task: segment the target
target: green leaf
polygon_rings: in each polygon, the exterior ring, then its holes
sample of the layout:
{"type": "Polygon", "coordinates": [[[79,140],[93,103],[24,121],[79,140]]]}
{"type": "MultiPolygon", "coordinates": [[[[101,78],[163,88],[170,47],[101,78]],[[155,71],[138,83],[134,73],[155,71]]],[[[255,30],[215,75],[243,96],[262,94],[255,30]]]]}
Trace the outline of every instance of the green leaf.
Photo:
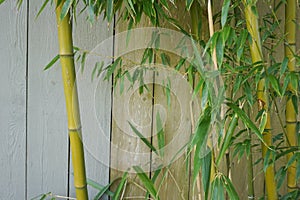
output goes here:
{"type": "Polygon", "coordinates": [[[156,149],[143,135],[129,122],[128,122],[135,134],[149,147],[152,151],[158,155],[158,153],[156,149]]]}
{"type": "Polygon", "coordinates": [[[222,177],[223,185],[224,185],[227,192],[230,200],[239,200],[239,197],[231,181],[228,177],[223,175],[222,177]]]}
{"type": "Polygon", "coordinates": [[[231,142],[231,139],[235,130],[235,129],[237,126],[238,118],[237,114],[234,114],[233,118],[231,120],[226,134],[220,150],[220,152],[217,158],[216,163],[217,167],[219,165],[220,161],[223,157],[231,142]]]}
{"type": "Polygon", "coordinates": [[[203,187],[205,194],[205,199],[207,200],[208,198],[208,196],[210,184],[211,168],[211,161],[212,155],[210,150],[209,153],[204,157],[203,158],[201,162],[201,174],[203,187]]]}
{"type": "Polygon", "coordinates": [[[65,18],[69,11],[71,7],[73,2],[75,1],[73,0],[66,0],[63,5],[61,12],[60,17],[61,20],[65,18]]]}
{"type": "Polygon", "coordinates": [[[222,181],[221,182],[220,177],[216,177],[212,183],[211,189],[212,199],[215,200],[223,200],[225,199],[224,192],[224,187],[222,181]]]}
{"type": "Polygon", "coordinates": [[[282,76],[286,70],[288,65],[288,61],[289,61],[287,57],[286,56],[282,62],[280,72],[280,76],[282,76]]]}
{"type": "Polygon", "coordinates": [[[273,75],[269,75],[268,78],[268,79],[270,82],[272,87],[279,96],[281,96],[281,94],[279,82],[277,78],[273,75]]]}
{"type": "Polygon", "coordinates": [[[157,192],[155,188],[153,183],[145,173],[139,166],[133,166],[133,168],[137,173],[137,175],[147,190],[154,199],[158,199],[159,200],[159,197],[157,196],[157,192]]]}
{"type": "Polygon", "coordinates": [[[188,11],[190,10],[191,6],[192,5],[194,0],[186,0],[186,7],[188,11]]]}
{"type": "Polygon", "coordinates": [[[164,155],[165,139],[164,128],[163,130],[162,122],[161,120],[159,110],[156,115],[156,126],[157,130],[158,144],[160,156],[163,157],[164,155]]]}
{"type": "Polygon", "coordinates": [[[107,5],[106,10],[106,14],[108,21],[108,22],[112,22],[111,21],[113,17],[113,6],[114,0],[107,0],[106,3],[106,7],[107,5]]]}
{"type": "Polygon", "coordinates": [[[285,167],[281,167],[276,173],[275,177],[277,181],[277,190],[280,189],[285,179],[286,175],[286,171],[285,167]]]}
{"type": "Polygon", "coordinates": [[[59,60],[60,56],[58,55],[57,55],[44,67],[44,71],[49,69],[50,68],[59,60]]]}
{"type": "Polygon", "coordinates": [[[1,4],[6,1],[4,0],[0,0],[0,4],[1,4]]]}
{"type": "Polygon", "coordinates": [[[81,59],[81,73],[83,73],[85,65],[86,58],[86,54],[88,53],[84,52],[83,53],[81,59]]]}
{"type": "MultiPolygon", "coordinates": [[[[45,0],[43,4],[38,12],[38,13],[35,18],[39,18],[38,17],[44,9],[48,3],[49,1],[50,0],[45,0]]],[[[6,0],[0,0],[0,4],[4,1],[6,0]],[[2,2],[1,3],[1,1],[2,1],[2,2]]]]}
{"type": "Polygon", "coordinates": [[[261,116],[261,120],[259,128],[259,130],[262,134],[264,132],[267,121],[267,113],[263,108],[263,112],[261,116]]]}
{"type": "Polygon", "coordinates": [[[224,0],[222,8],[221,19],[221,21],[222,29],[226,23],[229,9],[230,4],[230,0],[224,0]]]}
{"type": "Polygon", "coordinates": [[[129,172],[125,172],[123,175],[121,180],[112,198],[114,200],[118,200],[120,199],[120,195],[124,186],[125,185],[128,173],[129,172]]]}
{"type": "Polygon", "coordinates": [[[263,144],[267,146],[266,147],[270,149],[263,139],[262,135],[260,131],[256,126],[250,119],[246,114],[244,111],[234,104],[230,103],[227,103],[227,104],[230,108],[234,110],[234,111],[248,128],[250,128],[263,144]]]}
{"type": "Polygon", "coordinates": [[[108,184],[105,186],[103,186],[96,182],[90,179],[87,179],[87,184],[98,190],[99,190],[99,191],[94,198],[94,200],[98,200],[101,197],[106,193],[110,196],[113,196],[114,193],[110,191],[109,190],[110,186],[118,179],[116,179],[112,181],[108,184]]]}
{"type": "Polygon", "coordinates": [[[217,39],[216,48],[217,62],[219,67],[221,67],[223,61],[224,55],[224,47],[225,47],[223,39],[222,34],[219,34],[218,38],[217,39]]]}

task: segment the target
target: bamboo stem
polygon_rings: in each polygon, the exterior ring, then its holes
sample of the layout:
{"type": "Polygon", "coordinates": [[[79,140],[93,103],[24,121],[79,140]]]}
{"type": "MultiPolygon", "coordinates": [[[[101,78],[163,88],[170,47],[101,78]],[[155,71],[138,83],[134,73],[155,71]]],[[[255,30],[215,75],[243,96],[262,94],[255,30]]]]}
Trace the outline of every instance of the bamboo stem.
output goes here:
{"type": "Polygon", "coordinates": [[[62,7],[65,1],[64,0],[60,2],[60,5],[56,6],[56,14],[58,34],[60,59],[62,68],[62,76],[63,80],[65,97],[67,113],[68,121],[68,126],[70,142],[71,146],[72,158],[74,173],[74,184],[76,192],[76,196],[78,200],[87,200],[88,198],[86,178],[85,169],[84,156],[83,145],[81,137],[81,127],[79,107],[78,96],[77,92],[76,79],[74,59],[73,47],[72,34],[72,27],[70,21],[70,14],[68,13],[64,19],[60,19],[62,7]]]}
{"type": "MultiPolygon", "coordinates": [[[[243,2],[245,7],[245,14],[247,29],[251,36],[252,41],[250,43],[250,51],[252,59],[252,63],[263,62],[262,50],[261,41],[259,33],[258,22],[258,16],[253,12],[253,8],[257,9],[256,8],[256,3],[250,3],[244,0],[243,2]]],[[[257,90],[257,97],[259,110],[266,110],[267,114],[267,120],[263,135],[264,142],[269,146],[272,146],[271,124],[269,108],[269,104],[267,96],[265,89],[265,82],[262,78],[259,82],[257,90]]],[[[265,180],[268,200],[276,200],[278,199],[277,195],[275,178],[274,165],[269,165],[266,170],[265,175],[265,180]]],[[[264,158],[268,149],[263,143],[262,145],[262,154],[263,158],[264,158]]]]}
{"type": "MultiPolygon", "coordinates": [[[[296,49],[295,47],[296,39],[296,0],[287,0],[285,7],[285,33],[286,37],[285,50],[285,55],[289,60],[288,64],[288,68],[290,72],[295,72],[295,62],[294,53],[296,49]]],[[[287,139],[291,146],[297,146],[297,141],[296,130],[297,116],[296,111],[291,98],[288,97],[286,105],[286,125],[287,139]]],[[[287,170],[287,181],[288,191],[293,191],[296,186],[296,162],[293,162],[291,166],[287,170]]],[[[292,88],[290,83],[288,86],[288,92],[294,95],[292,88]]],[[[287,154],[287,161],[292,157],[293,153],[287,154]]]]}

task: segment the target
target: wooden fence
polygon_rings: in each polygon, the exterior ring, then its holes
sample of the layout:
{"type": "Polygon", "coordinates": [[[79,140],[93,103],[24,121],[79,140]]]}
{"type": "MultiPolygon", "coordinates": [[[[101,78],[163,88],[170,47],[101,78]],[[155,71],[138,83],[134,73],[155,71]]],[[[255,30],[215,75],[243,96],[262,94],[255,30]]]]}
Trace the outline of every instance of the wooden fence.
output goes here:
{"type": "MultiPolygon", "coordinates": [[[[30,199],[40,194],[50,192],[57,195],[75,197],[68,139],[66,114],[60,66],[57,62],[50,70],[44,71],[43,68],[58,52],[56,27],[54,10],[49,7],[36,19],[37,12],[44,1],[24,1],[19,11],[14,1],[7,1],[0,6],[1,29],[0,36],[0,59],[1,63],[0,86],[0,103],[1,107],[0,118],[1,136],[0,145],[1,149],[0,154],[1,164],[0,177],[0,199],[30,199]]],[[[122,175],[120,170],[124,164],[130,164],[131,160],[123,156],[119,150],[130,152],[152,153],[149,149],[137,138],[124,131],[122,127],[127,121],[128,113],[121,113],[119,99],[115,99],[112,90],[112,81],[91,81],[91,76],[85,75],[91,71],[91,66],[86,66],[86,70],[82,73],[78,71],[78,84],[86,158],[87,177],[105,185],[115,178],[122,175]],[[120,118],[125,120],[120,123],[120,118]],[[115,150],[113,146],[119,147],[115,150]],[[111,170],[109,166],[114,166],[111,170]]],[[[146,127],[144,133],[150,135],[154,134],[155,124],[152,119],[158,105],[164,107],[165,117],[170,116],[165,122],[167,132],[174,133],[174,124],[178,124],[181,119],[176,117],[179,108],[176,102],[169,111],[165,99],[165,92],[161,86],[156,86],[150,83],[148,92],[140,97],[137,91],[129,97],[132,102],[127,109],[131,112],[130,116],[146,127]],[[152,113],[149,117],[149,108],[152,113]]],[[[120,45],[120,41],[114,38],[113,24],[108,24],[100,20],[92,26],[85,22],[86,18],[82,15],[78,17],[74,28],[74,44],[84,50],[91,51],[101,44],[102,58],[106,64],[111,63],[117,53],[126,50],[126,45],[120,45]]],[[[190,198],[190,178],[189,173],[185,173],[185,160],[181,158],[172,165],[170,170],[174,176],[166,178],[169,185],[164,186],[161,193],[162,199],[177,199],[178,195],[186,199],[190,198]],[[173,178],[177,180],[180,190],[175,189],[173,178]]],[[[233,168],[238,176],[233,177],[242,199],[246,198],[246,187],[244,181],[240,179],[242,174],[246,178],[246,170],[244,165],[233,165],[233,168]]],[[[126,55],[127,60],[140,60],[143,50],[126,55]]],[[[256,186],[259,194],[263,191],[261,174],[256,177],[256,186]]],[[[127,189],[133,197],[144,192],[130,185],[127,189]]],[[[90,198],[97,192],[89,187],[90,198]]],[[[130,69],[131,65],[124,60],[124,65],[130,69]]],[[[127,29],[125,27],[119,27],[116,32],[127,29]]],[[[121,101],[125,102],[126,98],[121,96],[121,101]]],[[[133,155],[132,159],[138,159],[137,155],[133,155]]],[[[168,140],[173,140],[172,134],[168,140]]],[[[142,42],[144,35],[140,35],[141,39],[142,42]]],[[[136,175],[129,176],[134,179],[136,175]]],[[[143,25],[147,26],[147,21],[143,25]]]]}

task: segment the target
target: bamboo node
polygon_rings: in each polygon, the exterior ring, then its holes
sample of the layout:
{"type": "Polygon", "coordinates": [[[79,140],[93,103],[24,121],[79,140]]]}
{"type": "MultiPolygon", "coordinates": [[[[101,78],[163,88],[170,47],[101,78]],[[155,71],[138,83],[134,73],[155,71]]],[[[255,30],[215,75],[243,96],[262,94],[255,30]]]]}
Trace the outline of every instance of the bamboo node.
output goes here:
{"type": "Polygon", "coordinates": [[[82,127],[82,126],[77,127],[79,128],[68,128],[68,131],[71,132],[77,132],[81,131],[82,127]]]}

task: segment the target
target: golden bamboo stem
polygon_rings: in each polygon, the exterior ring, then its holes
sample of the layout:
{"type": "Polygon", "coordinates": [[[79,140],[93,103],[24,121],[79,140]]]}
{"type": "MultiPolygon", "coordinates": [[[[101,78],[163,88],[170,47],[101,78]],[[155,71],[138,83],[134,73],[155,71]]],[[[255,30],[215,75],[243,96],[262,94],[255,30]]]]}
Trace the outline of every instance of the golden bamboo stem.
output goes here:
{"type": "MultiPolygon", "coordinates": [[[[244,0],[243,2],[245,6],[245,14],[247,29],[251,36],[252,40],[250,43],[250,51],[252,59],[252,63],[262,62],[263,60],[261,41],[259,32],[258,23],[258,16],[253,13],[252,6],[256,6],[256,2],[251,4],[244,0]]],[[[267,113],[267,120],[263,135],[264,142],[269,146],[273,145],[272,144],[271,125],[270,114],[268,109],[269,105],[267,95],[265,91],[265,82],[263,78],[259,82],[257,90],[257,97],[259,110],[265,109],[267,113]]],[[[265,174],[265,180],[268,200],[277,200],[278,198],[276,188],[275,175],[274,171],[274,167],[275,166],[271,165],[267,167],[265,174]]],[[[268,148],[262,143],[262,156],[265,157],[268,148]]]]}
{"type": "Polygon", "coordinates": [[[65,0],[62,0],[60,5],[56,6],[56,14],[58,35],[59,45],[59,52],[62,69],[62,74],[64,89],[66,105],[68,121],[68,126],[71,149],[74,174],[74,184],[76,192],[76,196],[78,200],[87,200],[88,198],[86,178],[85,169],[84,157],[83,144],[81,138],[81,127],[79,107],[77,90],[75,69],[73,48],[72,33],[72,28],[70,20],[70,14],[63,18],[65,19],[60,19],[61,11],[65,0]]]}
{"type": "MultiPolygon", "coordinates": [[[[295,60],[294,55],[296,48],[295,49],[296,37],[296,0],[287,0],[285,7],[285,33],[286,37],[285,50],[285,55],[289,60],[288,64],[288,68],[290,72],[295,72],[295,60]]],[[[287,139],[292,147],[297,145],[296,131],[297,115],[291,98],[287,98],[286,109],[286,125],[287,139]]],[[[288,191],[293,191],[296,186],[296,161],[287,169],[287,181],[288,191]]],[[[292,89],[291,84],[288,84],[288,92],[294,93],[292,89]]],[[[287,161],[292,157],[293,153],[287,154],[287,161]]]]}

